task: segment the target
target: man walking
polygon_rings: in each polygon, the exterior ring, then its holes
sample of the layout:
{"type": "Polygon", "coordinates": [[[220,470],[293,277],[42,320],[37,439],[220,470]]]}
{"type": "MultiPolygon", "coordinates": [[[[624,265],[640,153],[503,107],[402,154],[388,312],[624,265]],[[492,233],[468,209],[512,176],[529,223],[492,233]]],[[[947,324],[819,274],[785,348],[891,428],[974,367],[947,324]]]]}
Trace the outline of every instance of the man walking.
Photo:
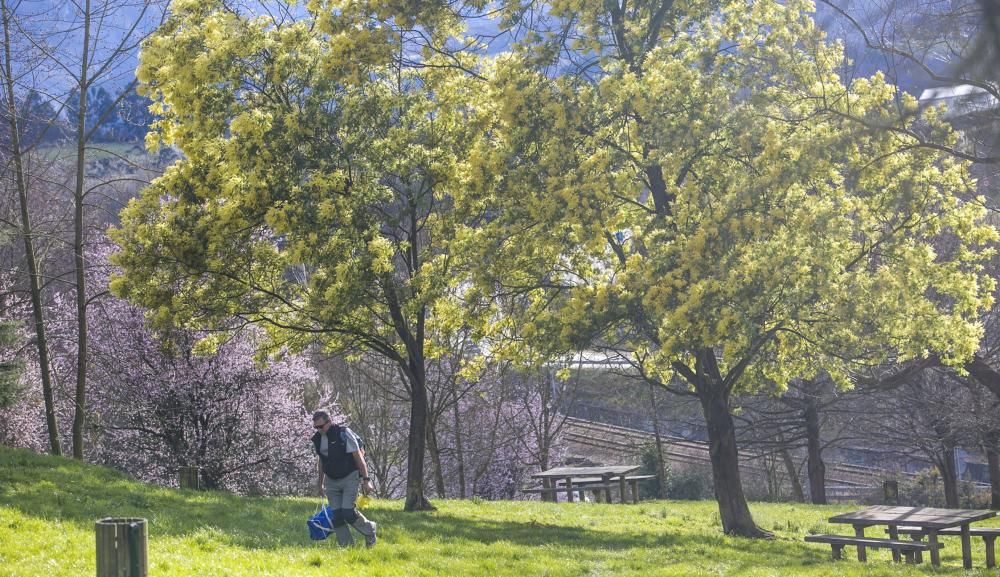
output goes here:
{"type": "Polygon", "coordinates": [[[363,453],[356,436],[348,427],[332,423],[328,412],[320,410],[315,412],[313,417],[314,427],[317,431],[312,438],[315,450],[319,458],[319,473],[318,490],[321,495],[325,494],[334,513],[333,527],[340,547],[352,545],[354,540],[349,527],[353,527],[364,536],[366,545],[370,547],[376,544],[376,523],[369,521],[355,508],[361,481],[366,492],[373,490],[363,453]]]}

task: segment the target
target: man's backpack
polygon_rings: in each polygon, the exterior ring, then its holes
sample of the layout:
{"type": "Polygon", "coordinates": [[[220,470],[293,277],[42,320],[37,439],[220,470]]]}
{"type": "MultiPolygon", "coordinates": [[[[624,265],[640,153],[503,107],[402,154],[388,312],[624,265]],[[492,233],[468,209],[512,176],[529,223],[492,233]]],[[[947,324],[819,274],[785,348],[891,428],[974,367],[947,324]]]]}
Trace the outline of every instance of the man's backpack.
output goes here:
{"type": "Polygon", "coordinates": [[[364,451],[364,442],[362,437],[355,431],[346,425],[342,425],[341,428],[350,430],[355,437],[357,441],[358,447],[364,451]]]}

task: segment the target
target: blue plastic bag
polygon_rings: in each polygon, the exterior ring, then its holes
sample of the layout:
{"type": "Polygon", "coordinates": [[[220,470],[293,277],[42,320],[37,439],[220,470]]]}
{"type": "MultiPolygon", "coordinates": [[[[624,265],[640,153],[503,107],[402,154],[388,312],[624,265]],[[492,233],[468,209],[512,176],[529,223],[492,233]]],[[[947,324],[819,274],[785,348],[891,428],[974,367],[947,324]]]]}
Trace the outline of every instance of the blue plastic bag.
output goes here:
{"type": "Polygon", "coordinates": [[[334,510],[327,505],[325,505],[307,521],[310,537],[313,540],[325,540],[333,530],[334,510]]]}

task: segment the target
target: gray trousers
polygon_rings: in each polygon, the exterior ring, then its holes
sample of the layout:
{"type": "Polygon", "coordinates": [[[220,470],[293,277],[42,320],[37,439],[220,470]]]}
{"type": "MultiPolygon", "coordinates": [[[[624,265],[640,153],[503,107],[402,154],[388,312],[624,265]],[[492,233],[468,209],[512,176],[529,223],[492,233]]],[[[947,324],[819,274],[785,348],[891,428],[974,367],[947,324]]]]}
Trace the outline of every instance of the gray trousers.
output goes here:
{"type": "Polygon", "coordinates": [[[360,487],[360,475],[357,470],[340,479],[333,479],[328,476],[325,477],[325,489],[330,508],[334,510],[336,515],[346,515],[346,525],[342,521],[335,524],[334,529],[340,546],[351,546],[354,542],[349,526],[353,527],[364,536],[371,536],[374,532],[373,524],[356,509],[356,502],[360,487]]]}

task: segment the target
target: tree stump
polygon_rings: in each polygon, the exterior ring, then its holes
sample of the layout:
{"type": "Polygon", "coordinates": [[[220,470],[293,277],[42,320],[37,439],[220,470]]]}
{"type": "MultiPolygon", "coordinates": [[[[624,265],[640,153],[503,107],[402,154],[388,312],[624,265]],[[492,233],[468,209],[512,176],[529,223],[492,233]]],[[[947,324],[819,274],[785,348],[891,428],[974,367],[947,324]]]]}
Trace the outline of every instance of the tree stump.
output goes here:
{"type": "Polygon", "coordinates": [[[97,521],[95,526],[96,540],[96,577],[148,577],[147,536],[147,521],[143,518],[107,518],[97,521]]]}
{"type": "Polygon", "coordinates": [[[201,490],[202,487],[199,467],[180,467],[179,474],[179,483],[181,489],[201,490]]]}

